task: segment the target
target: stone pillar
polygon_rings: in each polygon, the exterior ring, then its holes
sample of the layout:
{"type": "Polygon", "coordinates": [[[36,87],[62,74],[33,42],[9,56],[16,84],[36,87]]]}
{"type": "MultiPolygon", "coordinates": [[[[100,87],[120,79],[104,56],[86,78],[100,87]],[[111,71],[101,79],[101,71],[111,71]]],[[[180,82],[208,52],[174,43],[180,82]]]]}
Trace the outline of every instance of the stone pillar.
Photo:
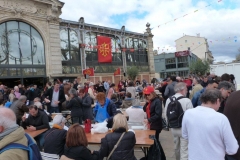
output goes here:
{"type": "Polygon", "coordinates": [[[148,57],[149,71],[150,81],[153,78],[155,78],[155,71],[154,58],[153,45],[153,41],[152,39],[154,35],[151,32],[150,25],[148,22],[146,25],[147,28],[145,33],[143,34],[147,35],[147,43],[148,57]]]}

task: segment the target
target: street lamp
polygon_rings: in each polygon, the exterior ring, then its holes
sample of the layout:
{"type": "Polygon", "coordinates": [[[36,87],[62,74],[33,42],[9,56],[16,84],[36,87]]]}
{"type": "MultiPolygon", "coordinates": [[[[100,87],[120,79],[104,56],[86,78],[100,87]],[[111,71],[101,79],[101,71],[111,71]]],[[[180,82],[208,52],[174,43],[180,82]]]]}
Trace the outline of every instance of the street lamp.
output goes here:
{"type": "Polygon", "coordinates": [[[85,34],[84,25],[85,21],[84,23],[84,19],[82,16],[79,20],[79,30],[78,34],[79,44],[79,53],[81,53],[81,60],[82,74],[84,69],[85,71],[86,67],[86,63],[85,48],[84,46],[85,42],[85,34]]]}
{"type": "Polygon", "coordinates": [[[125,47],[125,26],[122,26],[121,31],[121,35],[120,46],[122,50],[122,55],[123,63],[123,67],[124,77],[126,74],[127,66],[126,59],[126,55],[125,50],[122,49],[125,47]]]}

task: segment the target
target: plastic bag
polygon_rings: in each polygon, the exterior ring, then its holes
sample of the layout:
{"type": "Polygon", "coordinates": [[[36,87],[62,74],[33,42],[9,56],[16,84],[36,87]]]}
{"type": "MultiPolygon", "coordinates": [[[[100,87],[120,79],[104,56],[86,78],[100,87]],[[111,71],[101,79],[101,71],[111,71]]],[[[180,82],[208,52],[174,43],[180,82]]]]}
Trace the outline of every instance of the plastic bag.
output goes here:
{"type": "Polygon", "coordinates": [[[104,133],[108,132],[107,123],[105,120],[104,122],[95,124],[92,124],[91,134],[98,133],[104,133]]]}

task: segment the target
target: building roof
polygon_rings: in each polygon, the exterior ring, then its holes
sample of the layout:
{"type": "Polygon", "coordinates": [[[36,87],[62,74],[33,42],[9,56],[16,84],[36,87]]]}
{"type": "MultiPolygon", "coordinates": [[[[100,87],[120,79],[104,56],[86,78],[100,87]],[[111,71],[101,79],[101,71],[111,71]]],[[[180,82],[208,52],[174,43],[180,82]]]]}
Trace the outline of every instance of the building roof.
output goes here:
{"type": "MultiPolygon", "coordinates": [[[[97,25],[92,24],[84,23],[85,26],[97,28],[111,31],[121,32],[121,29],[112,28],[103,26],[97,25]]],[[[143,33],[139,33],[130,31],[126,31],[125,29],[125,33],[132,34],[144,37],[146,37],[148,36],[143,33]]],[[[62,23],[67,23],[77,25],[79,25],[79,22],[75,21],[68,20],[62,19],[61,20],[62,23]]]]}
{"type": "Polygon", "coordinates": [[[175,42],[180,39],[185,37],[189,37],[202,38],[206,40],[208,40],[204,37],[202,37],[198,36],[200,37],[196,36],[185,35],[175,40],[175,42]]]}

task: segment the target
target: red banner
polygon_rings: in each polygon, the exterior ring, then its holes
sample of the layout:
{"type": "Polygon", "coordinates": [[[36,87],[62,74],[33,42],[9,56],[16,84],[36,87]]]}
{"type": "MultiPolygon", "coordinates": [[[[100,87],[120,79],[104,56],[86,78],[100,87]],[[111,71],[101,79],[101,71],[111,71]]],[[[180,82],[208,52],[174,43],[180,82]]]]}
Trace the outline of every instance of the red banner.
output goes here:
{"type": "Polygon", "coordinates": [[[114,77],[116,75],[120,75],[121,73],[121,71],[119,67],[114,73],[114,77]]]}
{"type": "Polygon", "coordinates": [[[103,36],[97,36],[97,43],[99,47],[98,48],[98,62],[101,63],[111,63],[112,61],[111,45],[111,38],[103,36]]]}
{"type": "Polygon", "coordinates": [[[175,57],[181,57],[190,55],[190,53],[187,49],[186,51],[183,51],[175,52],[175,57]]]}
{"type": "Polygon", "coordinates": [[[85,74],[90,76],[94,76],[94,68],[91,68],[83,70],[83,74],[85,75],[85,74]]]}

